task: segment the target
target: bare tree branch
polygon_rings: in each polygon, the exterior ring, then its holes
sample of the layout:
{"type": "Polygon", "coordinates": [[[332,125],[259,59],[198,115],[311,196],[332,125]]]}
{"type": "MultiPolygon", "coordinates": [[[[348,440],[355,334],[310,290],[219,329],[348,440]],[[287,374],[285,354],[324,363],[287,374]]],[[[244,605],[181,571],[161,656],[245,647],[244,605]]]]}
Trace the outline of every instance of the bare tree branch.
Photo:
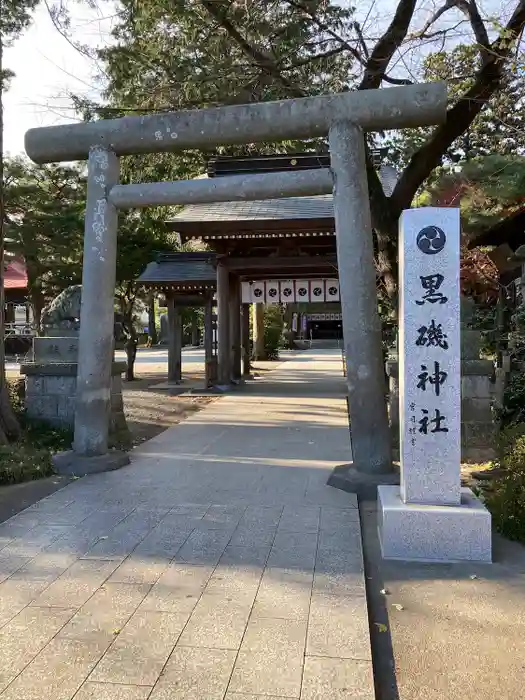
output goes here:
{"type": "Polygon", "coordinates": [[[395,52],[403,42],[405,38],[415,10],[416,0],[400,0],[393,19],[389,26],[381,38],[375,46],[369,59],[367,60],[364,75],[358,89],[362,90],[374,88],[379,88],[386,72],[389,64],[395,52]]]}
{"type": "Polygon", "coordinates": [[[361,48],[362,53],[363,51],[363,55],[368,61],[369,56],[369,52],[368,47],[365,40],[362,32],[361,25],[356,21],[353,26],[358,38],[361,48]]]}
{"type": "Polygon", "coordinates": [[[462,19],[453,26],[440,29],[430,33],[422,32],[418,32],[407,36],[405,40],[404,45],[417,39],[429,41],[432,41],[439,37],[441,38],[445,38],[450,35],[462,25],[468,22],[468,20],[462,19]]]}
{"type": "MultiPolygon", "coordinates": [[[[288,4],[302,11],[307,14],[317,27],[328,34],[350,53],[362,66],[366,68],[369,57],[369,52],[363,35],[359,23],[353,23],[361,46],[362,54],[345,39],[318,18],[310,8],[298,0],[287,0],[288,4]]],[[[403,78],[396,78],[384,75],[382,80],[394,85],[409,85],[414,84],[410,80],[403,78]]]]}
{"type": "Polygon", "coordinates": [[[404,86],[413,85],[414,82],[406,78],[395,78],[387,75],[383,75],[382,79],[383,81],[393,85],[404,86]]]}
{"type": "Polygon", "coordinates": [[[281,70],[292,70],[305,65],[311,64],[312,62],[321,60],[335,56],[341,53],[347,49],[343,46],[339,46],[328,51],[320,54],[312,55],[307,58],[294,62],[289,65],[285,66],[281,66],[281,70]]]}
{"type": "MultiPolygon", "coordinates": [[[[427,33],[431,26],[435,24],[438,19],[449,10],[457,5],[458,0],[446,0],[445,4],[442,6],[428,19],[420,30],[407,36],[406,40],[409,41],[414,39],[418,39],[426,37],[427,33]]],[[[437,33],[441,34],[443,30],[442,30],[437,33]]]]}
{"type": "Polygon", "coordinates": [[[517,40],[525,26],[525,0],[520,0],[501,35],[487,49],[487,59],[481,66],[471,87],[459,102],[448,110],[445,123],[436,128],[428,140],[413,156],[398,182],[391,197],[393,208],[397,215],[404,209],[409,207],[420,185],[440,163],[443,154],[452,144],[470,125],[500,86],[504,72],[504,63],[511,53],[513,48],[509,38],[509,32],[517,40]]]}
{"type": "Polygon", "coordinates": [[[474,35],[479,46],[483,64],[489,59],[490,53],[490,42],[487,30],[481,17],[475,0],[457,0],[457,6],[469,19],[474,35]]]}
{"type": "Polygon", "coordinates": [[[366,66],[366,59],[359,53],[360,52],[341,36],[317,17],[313,11],[299,0],[287,0],[289,5],[305,13],[314,23],[318,28],[325,32],[334,39],[340,43],[361,65],[366,66]]]}

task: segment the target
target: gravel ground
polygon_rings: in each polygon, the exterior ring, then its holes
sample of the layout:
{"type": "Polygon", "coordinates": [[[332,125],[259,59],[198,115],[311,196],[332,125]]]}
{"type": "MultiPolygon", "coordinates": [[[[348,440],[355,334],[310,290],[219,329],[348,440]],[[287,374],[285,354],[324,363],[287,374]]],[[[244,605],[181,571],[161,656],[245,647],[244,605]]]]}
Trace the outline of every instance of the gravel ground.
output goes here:
{"type": "MultiPolygon", "coordinates": [[[[125,414],[133,440],[133,444],[137,445],[154,437],[165,430],[182,421],[189,415],[199,410],[217,398],[213,397],[185,396],[175,394],[171,391],[156,389],[155,385],[166,381],[165,374],[148,374],[139,376],[135,382],[123,382],[123,393],[125,414]]],[[[180,388],[181,393],[187,391],[193,382],[186,380],[180,388]]]]}
{"type": "MultiPolygon", "coordinates": [[[[169,391],[156,388],[158,384],[166,381],[166,375],[164,367],[154,365],[148,368],[149,372],[142,372],[140,365],[136,373],[137,379],[132,382],[123,381],[123,388],[124,408],[129,428],[132,434],[133,444],[137,445],[154,437],[165,430],[180,422],[193,413],[220,397],[180,395],[192,388],[204,386],[204,372],[196,371],[184,373],[184,382],[174,390],[169,391]]],[[[253,369],[255,376],[261,376],[275,368],[287,358],[283,357],[279,362],[259,362],[253,369]]]]}

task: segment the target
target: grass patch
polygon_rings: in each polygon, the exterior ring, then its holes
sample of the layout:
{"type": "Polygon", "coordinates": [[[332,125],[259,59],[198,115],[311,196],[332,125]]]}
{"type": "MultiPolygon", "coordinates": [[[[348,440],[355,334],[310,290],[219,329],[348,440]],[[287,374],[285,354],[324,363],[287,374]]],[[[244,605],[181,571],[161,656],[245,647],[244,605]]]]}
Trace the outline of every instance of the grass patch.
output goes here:
{"type": "Polygon", "coordinates": [[[52,427],[44,423],[32,421],[27,418],[24,411],[23,396],[23,380],[16,379],[8,381],[12,404],[22,429],[21,437],[17,442],[4,446],[0,446],[0,485],[5,485],[34,480],[54,474],[51,458],[54,453],[70,448],[72,441],[72,432],[52,427]]]}

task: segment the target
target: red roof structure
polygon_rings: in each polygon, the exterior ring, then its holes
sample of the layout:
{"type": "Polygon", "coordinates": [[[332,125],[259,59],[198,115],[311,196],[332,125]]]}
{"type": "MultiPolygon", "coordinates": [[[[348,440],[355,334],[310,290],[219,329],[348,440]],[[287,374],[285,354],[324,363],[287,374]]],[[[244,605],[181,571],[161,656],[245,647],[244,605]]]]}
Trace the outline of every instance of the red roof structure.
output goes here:
{"type": "Polygon", "coordinates": [[[4,274],[4,285],[5,289],[25,289],[28,283],[27,270],[24,262],[20,260],[12,260],[7,265],[4,274]]]}

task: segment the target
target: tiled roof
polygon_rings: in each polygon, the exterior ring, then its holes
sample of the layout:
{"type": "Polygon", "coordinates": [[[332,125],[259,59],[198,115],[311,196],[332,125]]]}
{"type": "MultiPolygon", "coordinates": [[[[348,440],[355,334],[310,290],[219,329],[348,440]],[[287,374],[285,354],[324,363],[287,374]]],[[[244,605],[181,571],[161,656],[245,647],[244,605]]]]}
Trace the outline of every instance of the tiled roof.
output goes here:
{"type": "MultiPolygon", "coordinates": [[[[172,220],[175,229],[177,222],[202,222],[292,220],[333,219],[334,215],[333,204],[333,195],[324,195],[305,197],[294,197],[279,199],[227,202],[206,204],[186,205],[172,220]]],[[[379,171],[379,176],[386,194],[391,195],[398,175],[390,168],[384,168],[379,171]]]]}
{"type": "Polygon", "coordinates": [[[170,255],[160,255],[156,261],[149,264],[137,280],[139,283],[148,284],[175,283],[179,284],[190,283],[216,283],[216,271],[214,265],[214,255],[205,253],[175,253],[170,255]]]}
{"type": "Polygon", "coordinates": [[[334,218],[332,195],[322,195],[313,197],[295,197],[291,198],[217,203],[193,205],[188,205],[178,214],[174,217],[173,221],[186,221],[203,222],[272,220],[334,218]]]}

